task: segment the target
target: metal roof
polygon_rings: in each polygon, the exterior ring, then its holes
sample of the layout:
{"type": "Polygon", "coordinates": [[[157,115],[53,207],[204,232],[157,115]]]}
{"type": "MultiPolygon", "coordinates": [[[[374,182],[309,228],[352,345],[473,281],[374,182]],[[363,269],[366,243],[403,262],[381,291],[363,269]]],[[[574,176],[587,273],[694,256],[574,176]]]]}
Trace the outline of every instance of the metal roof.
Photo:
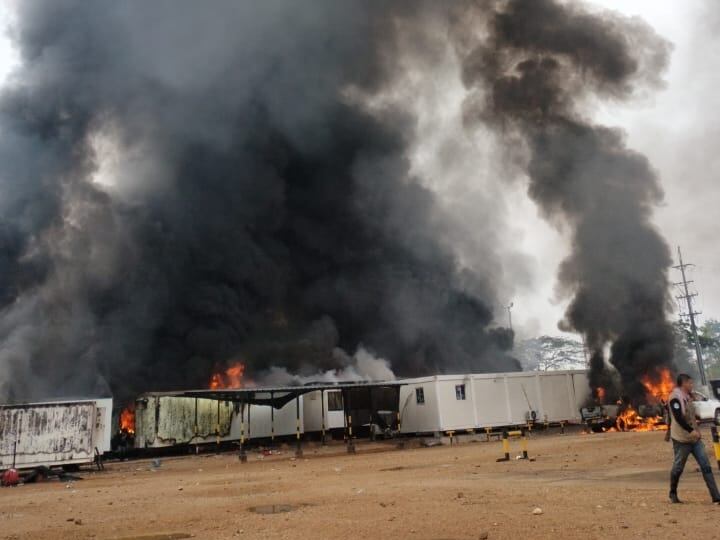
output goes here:
{"type": "Polygon", "coordinates": [[[188,390],[173,392],[149,393],[144,395],[155,395],[179,397],[190,397],[210,399],[224,401],[241,402],[260,405],[270,405],[276,408],[280,408],[300,395],[321,390],[337,390],[385,388],[399,387],[408,383],[404,381],[356,381],[352,382],[326,383],[312,383],[307,385],[299,386],[257,387],[245,388],[188,390]]]}

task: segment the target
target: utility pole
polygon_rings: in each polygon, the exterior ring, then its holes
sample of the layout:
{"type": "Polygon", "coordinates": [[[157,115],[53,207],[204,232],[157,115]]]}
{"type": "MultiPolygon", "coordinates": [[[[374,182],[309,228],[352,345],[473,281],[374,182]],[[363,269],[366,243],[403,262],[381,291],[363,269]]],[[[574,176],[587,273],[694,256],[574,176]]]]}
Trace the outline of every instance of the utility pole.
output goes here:
{"type": "Polygon", "coordinates": [[[513,330],[512,319],[511,310],[513,307],[514,303],[512,302],[511,301],[507,307],[506,305],[507,313],[508,311],[509,329],[512,330],[513,330]]]}
{"type": "Polygon", "coordinates": [[[701,346],[698,337],[695,316],[702,314],[693,310],[692,302],[692,298],[698,296],[698,293],[690,293],[688,285],[694,281],[686,279],[685,268],[695,265],[683,263],[680,247],[678,245],[678,255],[679,265],[672,267],[680,270],[682,278],[682,282],[673,284],[677,286],[682,286],[683,294],[676,297],[678,301],[686,301],[688,311],[687,315],[690,321],[691,331],[694,343],[697,360],[698,369],[700,374],[701,382],[702,386],[707,386],[707,382],[701,346]]]}

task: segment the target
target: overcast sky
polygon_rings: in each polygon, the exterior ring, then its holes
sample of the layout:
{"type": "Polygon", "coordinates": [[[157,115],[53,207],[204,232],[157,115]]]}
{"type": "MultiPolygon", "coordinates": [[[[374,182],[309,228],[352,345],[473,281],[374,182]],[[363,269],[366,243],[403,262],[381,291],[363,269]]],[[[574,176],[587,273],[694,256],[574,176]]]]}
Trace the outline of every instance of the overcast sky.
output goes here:
{"type": "MultiPolygon", "coordinates": [[[[720,190],[717,186],[720,158],[716,146],[720,130],[718,118],[720,51],[720,8],[716,8],[717,0],[594,0],[590,3],[644,19],[674,45],[666,88],[647,99],[626,104],[608,103],[595,114],[600,122],[625,128],[631,147],[646,154],[661,176],[666,195],[665,205],[656,212],[656,222],[673,250],[680,244],[686,261],[697,265],[691,273],[695,288],[700,294],[697,308],[703,311],[703,318],[720,316],[720,252],[714,243],[720,234],[720,190]]],[[[510,196],[511,216],[517,228],[516,241],[531,262],[532,284],[507,295],[514,303],[513,320],[523,336],[545,333],[558,334],[557,321],[561,318],[564,305],[555,299],[554,290],[556,270],[566,251],[566,243],[561,234],[540,219],[533,205],[522,196],[510,196]]],[[[0,80],[4,80],[17,60],[6,31],[0,37],[0,80]]],[[[0,20],[6,29],[12,25],[12,0],[0,0],[0,20]]]]}

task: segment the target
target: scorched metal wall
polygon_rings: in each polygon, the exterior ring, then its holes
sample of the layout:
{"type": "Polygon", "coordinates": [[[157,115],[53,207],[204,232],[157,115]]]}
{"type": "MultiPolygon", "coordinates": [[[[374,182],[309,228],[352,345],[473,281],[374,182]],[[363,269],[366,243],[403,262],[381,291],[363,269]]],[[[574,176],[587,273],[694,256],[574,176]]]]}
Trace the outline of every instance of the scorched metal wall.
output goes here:
{"type": "Polygon", "coordinates": [[[11,467],[15,451],[16,468],[28,468],[42,466],[54,466],[91,463],[94,459],[96,449],[101,454],[110,449],[110,440],[112,400],[108,399],[65,401],[4,406],[0,407],[0,469],[11,467]]]}

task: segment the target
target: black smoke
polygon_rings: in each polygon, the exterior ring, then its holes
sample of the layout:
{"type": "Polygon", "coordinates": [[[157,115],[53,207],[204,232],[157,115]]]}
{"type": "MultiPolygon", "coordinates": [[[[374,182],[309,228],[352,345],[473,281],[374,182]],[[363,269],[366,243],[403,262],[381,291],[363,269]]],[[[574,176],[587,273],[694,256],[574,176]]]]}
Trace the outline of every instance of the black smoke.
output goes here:
{"type": "Polygon", "coordinates": [[[528,192],[549,220],[569,226],[573,249],[560,268],[559,285],[572,298],[561,327],[581,333],[591,353],[591,386],[637,398],[644,397],[641,375],[655,377],[658,369],[673,366],[673,333],[666,316],[669,310],[668,271],[671,261],[669,249],[651,221],[652,212],[663,196],[656,174],[645,157],[628,148],[622,131],[593,123],[582,113],[598,99],[623,100],[660,83],[659,77],[667,62],[669,46],[641,21],[591,11],[580,3],[551,0],[513,0],[484,3],[487,16],[479,27],[460,11],[456,18],[454,36],[462,64],[463,83],[474,92],[466,100],[465,114],[468,125],[480,122],[491,126],[515,149],[521,147],[529,183],[528,192]],[[606,360],[619,371],[622,389],[614,388],[606,360]]]}
{"type": "MultiPolygon", "coordinates": [[[[642,22],[588,9],[580,3],[549,0],[492,0],[456,3],[320,1],[109,2],[19,1],[14,36],[22,61],[0,99],[0,399],[26,399],[62,394],[110,391],[123,400],[140,391],[205,385],[211,371],[237,359],[245,361],[251,374],[274,368],[309,374],[341,366],[360,345],[389,360],[398,375],[518,369],[509,353],[514,335],[492,323],[501,277],[468,268],[456,252],[438,200],[412,173],[411,153],[417,132],[413,108],[390,98],[407,75],[403,55],[423,55],[428,66],[444,60],[437,43],[454,47],[468,94],[463,112],[467,126],[480,122],[506,143],[509,164],[520,165],[529,177],[529,194],[549,219],[570,229],[573,250],[560,268],[560,287],[572,298],[562,327],[582,333],[592,353],[592,385],[610,385],[606,359],[619,371],[624,393],[641,397],[640,376],[672,363],[672,330],[667,323],[669,250],[651,222],[653,208],[663,199],[657,176],[645,158],[627,147],[622,131],[591,123],[586,113],[599,99],[624,100],[659,85],[670,47],[642,22]]],[[[506,246],[490,245],[492,234],[478,259],[494,259],[506,246]]],[[[476,213],[493,214],[490,201],[476,213]]]]}
{"type": "Polygon", "coordinates": [[[237,358],[246,362],[251,373],[278,366],[297,372],[337,367],[337,348],[352,352],[361,344],[390,361],[397,374],[410,375],[448,371],[493,371],[519,368],[506,352],[512,345],[512,332],[493,328],[493,291],[486,278],[465,270],[437,231],[438,206],[432,193],[412,177],[407,149],[414,134],[414,119],[403,107],[368,108],[363,103],[387,88],[397,76],[396,33],[400,21],[413,17],[414,4],[320,0],[309,3],[269,0],[261,2],[213,1],[97,2],[28,0],[19,3],[14,36],[22,61],[0,98],[0,341],[0,396],[3,400],[110,391],[124,401],[140,391],[205,385],[213,369],[237,358]]]}

